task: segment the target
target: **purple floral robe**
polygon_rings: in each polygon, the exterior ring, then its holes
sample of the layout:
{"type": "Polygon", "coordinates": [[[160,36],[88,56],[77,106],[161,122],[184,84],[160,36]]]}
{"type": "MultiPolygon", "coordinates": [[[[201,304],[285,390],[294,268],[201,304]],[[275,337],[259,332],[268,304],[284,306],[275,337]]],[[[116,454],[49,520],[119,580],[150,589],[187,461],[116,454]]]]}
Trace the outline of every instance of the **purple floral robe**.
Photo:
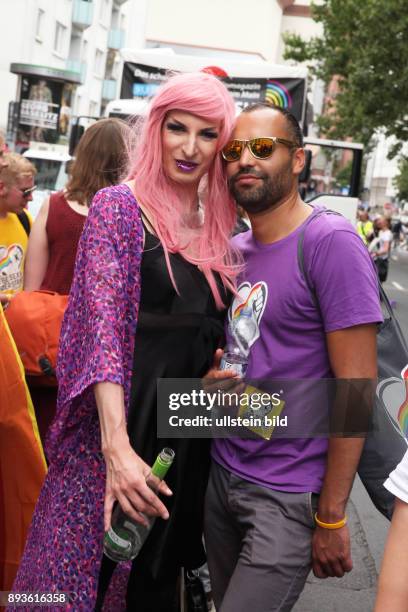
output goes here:
{"type": "MultiPolygon", "coordinates": [[[[94,198],[79,245],[74,279],[61,333],[58,371],[59,387],[57,415],[50,431],[47,448],[50,467],[36,507],[24,554],[13,590],[29,592],[66,592],[74,598],[66,609],[78,612],[91,612],[95,604],[103,541],[103,512],[106,472],[102,453],[98,415],[92,387],[96,382],[107,381],[124,385],[126,411],[129,397],[135,333],[140,297],[140,267],[143,244],[143,232],[138,205],[126,184],[100,190],[94,198]]],[[[103,609],[116,612],[125,608],[125,593],[130,564],[117,565],[103,609]]],[[[55,606],[38,610],[56,610],[55,606]]]]}

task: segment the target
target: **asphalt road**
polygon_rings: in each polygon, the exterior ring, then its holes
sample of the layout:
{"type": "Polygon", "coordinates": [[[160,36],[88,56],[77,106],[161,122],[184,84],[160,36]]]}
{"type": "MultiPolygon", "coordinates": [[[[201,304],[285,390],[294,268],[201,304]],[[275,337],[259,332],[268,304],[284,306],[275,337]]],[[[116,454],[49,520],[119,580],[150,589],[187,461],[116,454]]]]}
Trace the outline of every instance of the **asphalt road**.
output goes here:
{"type": "MultiPolygon", "coordinates": [[[[324,580],[318,580],[310,574],[305,588],[293,611],[298,612],[372,612],[374,605],[377,580],[389,522],[379,514],[371,502],[360,481],[356,480],[348,507],[349,523],[351,535],[354,569],[342,579],[331,578],[324,580]]],[[[393,251],[387,282],[383,284],[389,299],[393,301],[394,311],[400,323],[403,332],[408,341],[408,252],[402,249],[393,251]]]]}
{"type": "Polygon", "coordinates": [[[391,258],[388,278],[384,286],[389,299],[396,301],[395,312],[405,336],[408,340],[408,251],[401,249],[393,251],[391,258]]]}

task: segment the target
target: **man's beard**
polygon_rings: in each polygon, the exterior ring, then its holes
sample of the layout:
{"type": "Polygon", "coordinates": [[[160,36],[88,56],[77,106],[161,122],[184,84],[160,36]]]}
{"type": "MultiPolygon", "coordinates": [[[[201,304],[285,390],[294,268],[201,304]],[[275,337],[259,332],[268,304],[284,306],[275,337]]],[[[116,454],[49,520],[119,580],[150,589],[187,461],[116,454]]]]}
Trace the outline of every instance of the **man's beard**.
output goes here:
{"type": "Polygon", "coordinates": [[[262,173],[246,167],[241,170],[229,179],[228,183],[232,195],[238,204],[242,206],[247,213],[254,214],[263,212],[274,207],[288,196],[293,189],[294,177],[292,173],[292,164],[291,160],[286,165],[273,175],[262,173]],[[238,178],[249,174],[261,179],[260,186],[242,187],[237,186],[236,182],[238,178]]]}

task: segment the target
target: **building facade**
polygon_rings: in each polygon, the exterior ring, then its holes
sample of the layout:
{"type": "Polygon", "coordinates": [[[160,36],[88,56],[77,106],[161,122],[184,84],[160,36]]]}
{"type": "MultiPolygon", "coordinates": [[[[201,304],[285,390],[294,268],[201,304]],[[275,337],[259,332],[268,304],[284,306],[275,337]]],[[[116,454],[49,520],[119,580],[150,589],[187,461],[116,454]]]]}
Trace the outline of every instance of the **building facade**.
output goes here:
{"type": "Polygon", "coordinates": [[[0,21],[8,26],[2,29],[0,61],[0,128],[6,128],[9,101],[17,99],[18,77],[10,72],[10,63],[30,64],[73,71],[79,76],[81,84],[76,87],[71,104],[71,114],[80,115],[100,116],[109,100],[119,97],[119,83],[122,65],[119,50],[123,48],[172,47],[176,53],[222,57],[252,61],[266,61],[283,64],[283,32],[294,31],[308,37],[318,33],[319,29],[310,17],[310,0],[257,0],[253,8],[244,0],[158,0],[50,0],[2,0],[0,4],[0,21]]]}
{"type": "Polygon", "coordinates": [[[180,52],[199,53],[203,55],[226,54],[232,59],[245,59],[249,61],[265,60],[274,63],[282,63],[284,46],[282,34],[288,31],[301,33],[306,39],[320,32],[319,26],[310,18],[310,0],[257,0],[252,6],[245,0],[182,0],[170,3],[166,0],[149,0],[147,14],[145,35],[147,46],[163,46],[171,47],[180,52]]]}
{"type": "MultiPolygon", "coordinates": [[[[366,191],[365,196],[366,201],[372,210],[379,213],[384,213],[389,215],[394,209],[394,205],[397,193],[394,184],[394,180],[399,171],[398,166],[398,158],[389,159],[388,155],[392,146],[395,144],[392,138],[387,139],[383,133],[377,134],[377,143],[374,149],[368,158],[366,171],[365,182],[366,191]]],[[[403,153],[407,153],[407,148],[405,148],[403,153]]]]}
{"type": "Polygon", "coordinates": [[[0,129],[6,128],[9,102],[18,98],[18,77],[10,72],[10,65],[15,62],[75,72],[79,75],[81,83],[75,90],[71,112],[84,115],[99,116],[108,101],[118,96],[121,63],[119,49],[126,46],[144,46],[144,29],[146,0],[57,0],[2,0],[0,4],[0,22],[8,27],[2,27],[0,43],[0,129]]]}

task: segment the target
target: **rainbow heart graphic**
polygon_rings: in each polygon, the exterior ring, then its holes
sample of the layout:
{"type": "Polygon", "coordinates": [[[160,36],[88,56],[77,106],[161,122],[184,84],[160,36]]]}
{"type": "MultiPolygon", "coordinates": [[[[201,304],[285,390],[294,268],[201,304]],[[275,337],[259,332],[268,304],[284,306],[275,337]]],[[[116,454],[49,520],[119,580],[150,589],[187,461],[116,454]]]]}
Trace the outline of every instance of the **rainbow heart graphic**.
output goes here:
{"type": "Polygon", "coordinates": [[[405,437],[408,438],[408,365],[402,370],[401,374],[405,385],[405,399],[401,405],[399,409],[397,417],[399,425],[405,437]]]}
{"type": "Polygon", "coordinates": [[[408,444],[408,365],[401,371],[401,378],[391,377],[383,380],[378,384],[376,393],[386,410],[395,428],[404,436],[408,444]]]}

